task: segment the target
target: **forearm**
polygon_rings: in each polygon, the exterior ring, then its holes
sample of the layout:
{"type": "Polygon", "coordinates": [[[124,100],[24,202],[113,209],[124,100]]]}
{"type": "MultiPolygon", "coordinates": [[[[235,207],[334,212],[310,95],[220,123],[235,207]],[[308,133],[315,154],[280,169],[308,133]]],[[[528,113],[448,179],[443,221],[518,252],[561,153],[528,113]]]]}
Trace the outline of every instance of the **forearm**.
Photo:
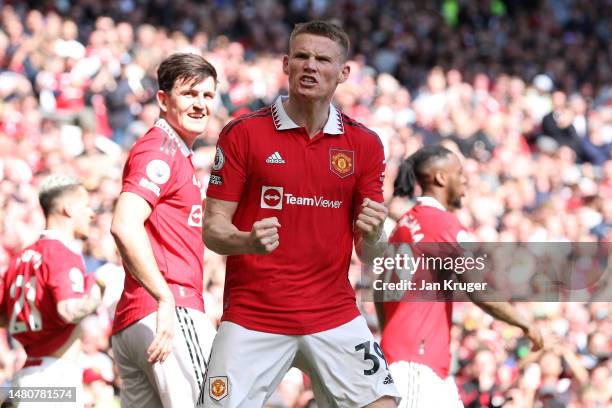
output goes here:
{"type": "Polygon", "coordinates": [[[359,258],[362,262],[367,264],[371,264],[375,258],[383,256],[388,246],[387,236],[383,230],[380,237],[377,242],[373,243],[369,243],[363,238],[361,234],[357,233],[355,239],[355,249],[357,254],[359,258]]]}
{"type": "Polygon", "coordinates": [[[529,322],[519,314],[515,308],[510,304],[506,302],[488,302],[476,300],[473,299],[474,303],[487,313],[499,320],[520,328],[524,331],[527,331],[529,327],[529,322]]]}
{"type": "Polygon", "coordinates": [[[66,299],[58,302],[57,309],[59,315],[68,323],[76,324],[77,323],[87,316],[93,313],[99,305],[101,301],[101,293],[98,286],[94,285],[90,291],[84,296],[80,298],[76,298],[66,299]]]}
{"type": "Polygon", "coordinates": [[[216,214],[206,214],[203,227],[203,239],[207,248],[221,255],[234,255],[254,253],[250,239],[250,232],[241,231],[224,217],[216,214]]]}
{"type": "Polygon", "coordinates": [[[148,236],[143,226],[138,223],[126,224],[122,227],[115,227],[111,231],[123,261],[131,274],[157,301],[165,300],[166,301],[173,299],[172,294],[168,285],[158,268],[148,236]]]}

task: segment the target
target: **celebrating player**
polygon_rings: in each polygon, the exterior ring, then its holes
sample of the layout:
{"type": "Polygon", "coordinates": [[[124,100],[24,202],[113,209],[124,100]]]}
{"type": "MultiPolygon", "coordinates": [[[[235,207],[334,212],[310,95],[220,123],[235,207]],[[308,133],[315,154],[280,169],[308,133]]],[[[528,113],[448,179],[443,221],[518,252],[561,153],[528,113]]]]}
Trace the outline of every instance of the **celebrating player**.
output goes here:
{"type": "MultiPolygon", "coordinates": [[[[462,407],[457,388],[452,379],[448,378],[450,361],[450,335],[452,311],[452,301],[427,302],[405,299],[401,302],[387,302],[383,304],[384,312],[380,318],[383,328],[382,347],[402,398],[401,407],[462,407]]],[[[455,248],[467,233],[457,218],[450,210],[461,206],[466,180],[459,158],[443,146],[428,146],[419,150],[401,164],[394,186],[394,196],[412,196],[416,182],[422,187],[422,196],[417,198],[417,204],[398,221],[398,225],[389,240],[389,244],[414,243],[435,243],[438,251],[447,244],[455,248]]],[[[532,342],[534,350],[542,347],[542,340],[539,330],[519,316],[512,306],[503,302],[483,302],[473,297],[474,302],[485,311],[496,318],[521,328],[532,342]]],[[[427,271],[425,275],[431,274],[435,277],[443,271],[427,271]]],[[[417,279],[423,271],[416,271],[413,279],[417,279]]],[[[425,244],[420,246],[425,251],[431,250],[425,244]]]]}
{"type": "Polygon", "coordinates": [[[205,407],[262,407],[292,363],[310,373],[319,407],[394,407],[396,392],[383,355],[356,306],[355,295],[348,279],[348,270],[354,241],[357,250],[365,259],[379,253],[386,237],[382,235],[382,225],[387,213],[382,201],[383,148],[376,134],[340,112],[331,102],[336,87],[347,79],[350,69],[346,62],[349,44],[347,35],[337,26],[323,22],[311,22],[295,26],[289,41],[289,54],[283,58],[283,68],[289,79],[289,97],[280,97],[270,106],[230,122],[221,133],[209,186],[203,236],[207,246],[216,252],[228,255],[222,323],[214,343],[207,376],[205,407]]]}
{"type": "Polygon", "coordinates": [[[121,254],[126,272],[124,291],[118,303],[113,328],[112,347],[122,380],[121,400],[124,407],[188,407],[196,405],[204,378],[207,358],[215,331],[204,313],[203,294],[203,259],[201,190],[193,169],[191,145],[204,132],[212,110],[217,78],[216,69],[203,58],[194,54],[179,53],[170,56],[160,64],[157,72],[159,89],[157,97],[162,116],[155,124],[133,147],[125,164],[122,191],[115,208],[111,230],[121,254]]]}
{"type": "MultiPolygon", "coordinates": [[[[83,406],[82,385],[82,371],[75,362],[79,349],[79,330],[75,330],[79,321],[94,311],[101,301],[101,292],[92,275],[85,277],[85,266],[76,239],[86,239],[89,233],[89,225],[93,214],[86,189],[76,180],[68,176],[52,175],[43,180],[39,189],[39,200],[46,219],[46,230],[42,232],[40,239],[28,247],[12,260],[0,286],[0,320],[7,324],[9,333],[22,344],[27,354],[27,359],[23,368],[16,373],[13,382],[14,387],[75,387],[77,395],[68,395],[75,391],[66,389],[66,394],[60,397],[74,401],[69,406],[83,406]]],[[[21,408],[29,403],[20,403],[21,408]]]]}

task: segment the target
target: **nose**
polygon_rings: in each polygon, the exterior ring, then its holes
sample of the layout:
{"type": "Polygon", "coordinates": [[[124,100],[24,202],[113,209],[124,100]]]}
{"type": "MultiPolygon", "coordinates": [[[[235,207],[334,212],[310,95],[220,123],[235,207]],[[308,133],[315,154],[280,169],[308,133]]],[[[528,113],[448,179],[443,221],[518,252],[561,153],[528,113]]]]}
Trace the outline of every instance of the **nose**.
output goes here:
{"type": "Polygon", "coordinates": [[[313,71],[316,69],[316,60],[314,56],[310,56],[309,58],[305,60],[305,62],[304,66],[306,70],[313,71]]]}
{"type": "Polygon", "coordinates": [[[198,95],[197,99],[196,97],[195,99],[194,106],[201,108],[204,108],[205,106],[205,99],[204,95],[198,95]]]}

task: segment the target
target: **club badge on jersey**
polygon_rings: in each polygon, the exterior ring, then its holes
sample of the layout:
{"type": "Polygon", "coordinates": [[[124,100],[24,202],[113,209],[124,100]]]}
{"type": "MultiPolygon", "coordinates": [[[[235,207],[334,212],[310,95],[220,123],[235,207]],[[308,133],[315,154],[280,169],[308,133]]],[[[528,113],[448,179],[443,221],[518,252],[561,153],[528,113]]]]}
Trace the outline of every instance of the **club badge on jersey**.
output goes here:
{"type": "Polygon", "coordinates": [[[354,170],[354,152],[349,150],[330,149],[330,170],[340,178],[344,178],[349,176],[353,174],[354,170]]]}

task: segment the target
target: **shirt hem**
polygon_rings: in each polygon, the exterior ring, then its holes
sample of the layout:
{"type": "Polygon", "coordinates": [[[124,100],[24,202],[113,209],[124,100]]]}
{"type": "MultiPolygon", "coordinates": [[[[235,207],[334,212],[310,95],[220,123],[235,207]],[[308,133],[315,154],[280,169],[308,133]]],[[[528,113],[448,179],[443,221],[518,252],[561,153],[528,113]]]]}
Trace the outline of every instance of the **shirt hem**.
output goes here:
{"type": "Polygon", "coordinates": [[[342,313],[343,318],[334,320],[327,324],[320,324],[298,327],[291,327],[284,329],[270,327],[270,325],[264,325],[255,323],[248,319],[241,318],[232,314],[222,317],[221,321],[231,322],[241,326],[249,330],[257,331],[274,334],[285,335],[306,335],[313,334],[337,328],[351,321],[360,315],[359,311],[356,309],[350,313],[342,313]]]}

